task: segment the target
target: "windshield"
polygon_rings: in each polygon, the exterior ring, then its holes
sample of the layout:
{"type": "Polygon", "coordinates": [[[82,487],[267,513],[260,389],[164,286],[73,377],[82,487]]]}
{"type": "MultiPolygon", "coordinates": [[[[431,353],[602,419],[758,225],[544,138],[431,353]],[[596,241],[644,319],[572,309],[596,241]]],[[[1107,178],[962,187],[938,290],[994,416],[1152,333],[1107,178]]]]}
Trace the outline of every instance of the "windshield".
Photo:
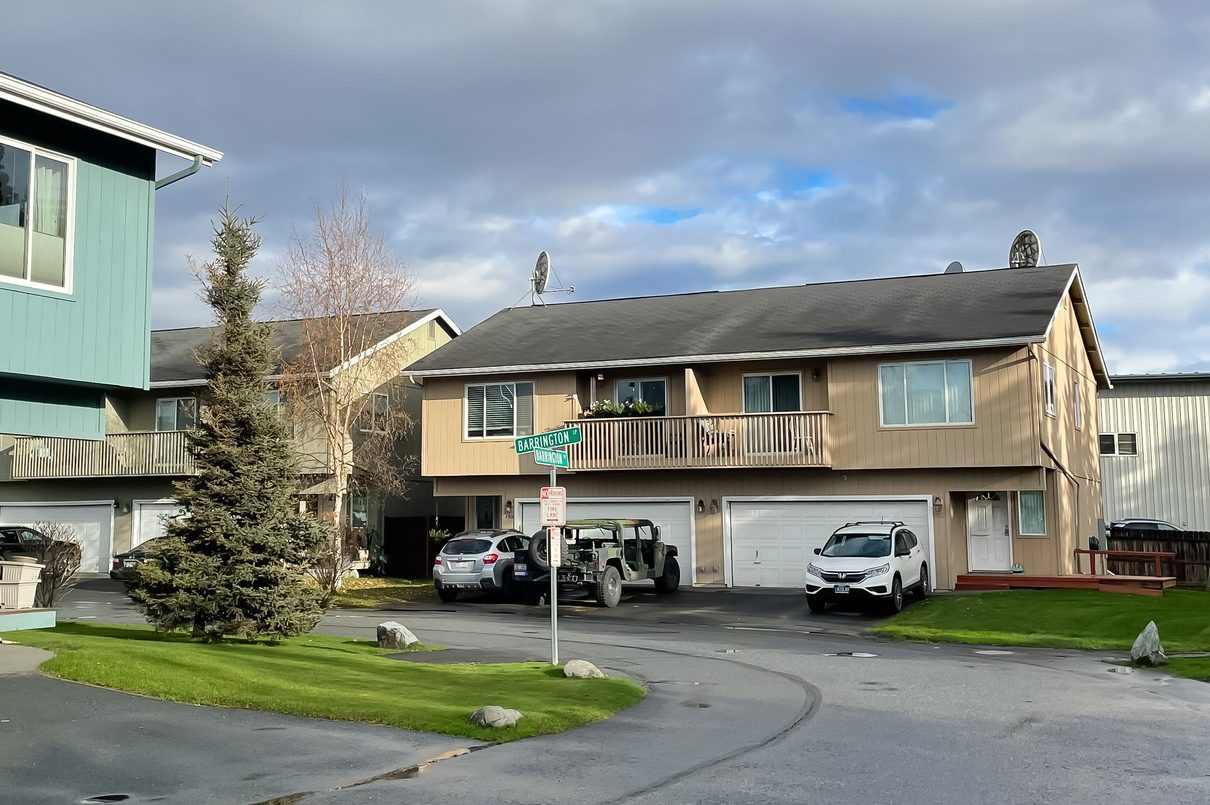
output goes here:
{"type": "Polygon", "coordinates": [[[821,555],[825,557],[854,557],[873,558],[890,556],[891,541],[889,536],[885,534],[865,534],[848,533],[844,534],[834,534],[828,541],[822,550],[821,555]]]}
{"type": "Polygon", "coordinates": [[[467,555],[484,553],[491,548],[491,540],[478,538],[471,538],[467,539],[455,539],[446,544],[441,552],[447,555],[467,555]]]}

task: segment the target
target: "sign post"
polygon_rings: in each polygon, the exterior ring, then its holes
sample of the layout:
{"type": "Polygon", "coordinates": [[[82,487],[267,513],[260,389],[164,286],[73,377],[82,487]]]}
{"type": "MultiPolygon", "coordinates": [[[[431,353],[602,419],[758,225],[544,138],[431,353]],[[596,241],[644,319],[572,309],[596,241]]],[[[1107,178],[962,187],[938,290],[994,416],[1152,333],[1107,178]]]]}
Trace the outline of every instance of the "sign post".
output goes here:
{"type": "Polygon", "coordinates": [[[557,667],[559,663],[557,613],[557,582],[558,568],[562,563],[561,550],[562,546],[561,529],[566,522],[566,489],[557,486],[556,467],[569,468],[569,457],[566,451],[558,449],[582,442],[581,428],[576,424],[563,429],[532,435],[517,437],[514,443],[515,451],[518,455],[533,453],[535,462],[550,467],[549,486],[541,489],[541,509],[542,525],[547,528],[550,587],[549,597],[551,616],[551,663],[557,667]]]}

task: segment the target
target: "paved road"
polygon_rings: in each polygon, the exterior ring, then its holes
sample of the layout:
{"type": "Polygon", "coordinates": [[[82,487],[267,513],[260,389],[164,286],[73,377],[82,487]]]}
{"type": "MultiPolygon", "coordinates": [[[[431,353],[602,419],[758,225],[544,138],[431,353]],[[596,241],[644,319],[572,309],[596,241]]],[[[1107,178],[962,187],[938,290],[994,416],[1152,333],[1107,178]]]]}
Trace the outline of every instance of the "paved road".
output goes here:
{"type": "MultiPolygon", "coordinates": [[[[615,802],[660,803],[828,802],[840,799],[958,803],[1002,801],[1123,803],[1145,801],[1210,802],[1210,687],[1153,673],[1112,674],[1100,655],[1041,650],[985,655],[977,649],[882,642],[854,636],[866,623],[862,615],[807,616],[794,595],[689,592],[659,603],[634,590],[623,607],[610,611],[568,605],[563,632],[564,659],[579,655],[645,682],[652,692],[642,704],[608,722],[550,737],[491,747],[412,769],[413,763],[467,743],[388,730],[166,704],[29,676],[0,678],[0,709],[21,713],[22,727],[0,723],[0,759],[18,753],[25,763],[0,767],[0,778],[26,786],[24,801],[71,801],[64,798],[116,791],[169,802],[258,802],[273,794],[307,793],[301,803],[476,803],[615,802]],[[58,698],[48,717],[36,703],[58,698]],[[97,789],[98,774],[112,790],[97,789]]],[[[548,650],[545,609],[475,601],[403,608],[390,613],[335,612],[324,621],[323,631],[367,637],[386,616],[402,620],[426,639],[456,648],[502,650],[540,657],[548,650]]],[[[100,585],[80,591],[63,615],[110,621],[134,616],[100,585]]]]}

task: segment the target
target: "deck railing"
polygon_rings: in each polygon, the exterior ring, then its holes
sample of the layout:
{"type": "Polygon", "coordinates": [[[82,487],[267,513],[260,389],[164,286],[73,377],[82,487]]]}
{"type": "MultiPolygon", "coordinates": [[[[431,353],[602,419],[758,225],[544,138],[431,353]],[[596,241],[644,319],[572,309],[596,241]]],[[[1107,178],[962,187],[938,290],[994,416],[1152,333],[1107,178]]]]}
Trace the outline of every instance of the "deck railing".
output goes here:
{"type": "Polygon", "coordinates": [[[148,476],[176,476],[193,474],[196,470],[194,459],[188,450],[185,431],[113,433],[98,441],[63,438],[23,437],[15,440],[12,452],[12,476],[14,480],[148,476]]]}
{"type": "Polygon", "coordinates": [[[568,422],[581,428],[583,441],[568,448],[571,470],[584,470],[831,466],[828,426],[829,412],[795,412],[790,413],[726,414],[690,416],[590,418],[568,422]]]}

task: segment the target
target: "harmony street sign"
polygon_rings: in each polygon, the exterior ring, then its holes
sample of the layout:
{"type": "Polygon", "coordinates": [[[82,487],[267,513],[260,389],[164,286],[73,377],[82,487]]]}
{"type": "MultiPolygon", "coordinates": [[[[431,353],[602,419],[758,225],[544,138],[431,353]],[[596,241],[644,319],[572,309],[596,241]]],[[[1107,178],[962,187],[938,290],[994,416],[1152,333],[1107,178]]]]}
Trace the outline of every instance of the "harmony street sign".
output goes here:
{"type": "Polygon", "coordinates": [[[518,455],[532,452],[539,448],[552,449],[582,442],[582,435],[580,426],[572,426],[564,429],[515,438],[515,450],[518,455]]]}
{"type": "Polygon", "coordinates": [[[534,460],[537,464],[562,468],[569,468],[569,460],[568,455],[565,451],[548,449],[539,447],[534,449],[534,460]]]}
{"type": "Polygon", "coordinates": [[[541,525],[548,527],[556,527],[563,526],[566,521],[566,489],[562,487],[542,487],[540,493],[540,503],[541,525]]]}

